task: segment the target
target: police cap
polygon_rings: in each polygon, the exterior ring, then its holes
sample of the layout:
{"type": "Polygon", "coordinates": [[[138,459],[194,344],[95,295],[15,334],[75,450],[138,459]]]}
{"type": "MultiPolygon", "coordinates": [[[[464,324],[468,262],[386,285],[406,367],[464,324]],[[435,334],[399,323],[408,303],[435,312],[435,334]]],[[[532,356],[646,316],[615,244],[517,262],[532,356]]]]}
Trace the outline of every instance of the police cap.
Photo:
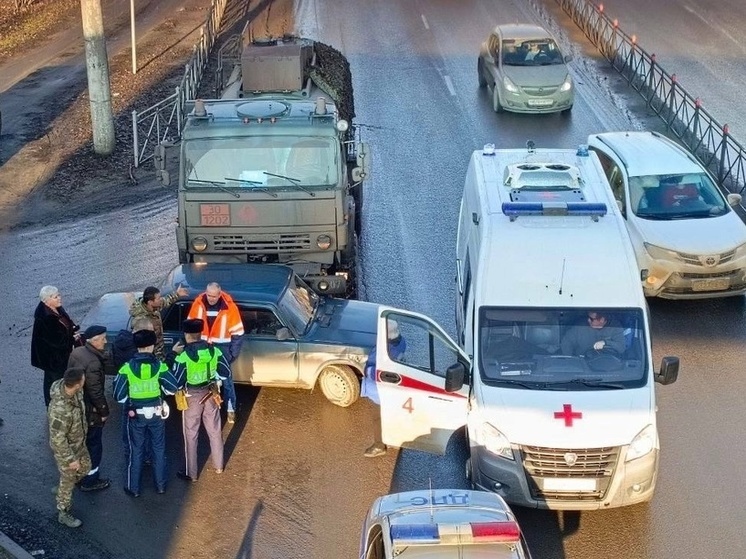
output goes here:
{"type": "Polygon", "coordinates": [[[139,330],[133,333],[133,342],[137,348],[143,348],[153,346],[156,344],[157,338],[155,332],[151,330],[139,330]]]}
{"type": "Polygon", "coordinates": [[[201,334],[203,330],[204,323],[202,319],[188,319],[183,322],[182,329],[184,333],[197,334],[201,334]]]}

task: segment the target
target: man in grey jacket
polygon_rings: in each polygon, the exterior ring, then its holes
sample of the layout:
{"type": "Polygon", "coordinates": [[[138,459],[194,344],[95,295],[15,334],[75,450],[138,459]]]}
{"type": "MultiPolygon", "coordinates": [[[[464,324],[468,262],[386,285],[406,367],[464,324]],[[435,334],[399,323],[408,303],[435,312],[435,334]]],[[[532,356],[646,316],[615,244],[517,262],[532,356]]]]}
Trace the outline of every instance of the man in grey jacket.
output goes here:
{"type": "Polygon", "coordinates": [[[600,311],[588,311],[587,324],[571,327],[561,342],[561,350],[563,355],[588,355],[594,351],[611,350],[620,355],[625,351],[624,329],[612,321],[600,311]]]}

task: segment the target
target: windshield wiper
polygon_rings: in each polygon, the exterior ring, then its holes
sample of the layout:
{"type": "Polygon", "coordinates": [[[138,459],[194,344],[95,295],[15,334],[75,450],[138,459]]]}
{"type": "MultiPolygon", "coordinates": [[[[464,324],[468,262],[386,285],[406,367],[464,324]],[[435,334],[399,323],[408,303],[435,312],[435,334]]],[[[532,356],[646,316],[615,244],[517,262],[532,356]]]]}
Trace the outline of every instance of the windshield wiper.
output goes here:
{"type": "Polygon", "coordinates": [[[266,193],[273,197],[277,198],[277,193],[271,191],[266,187],[262,186],[263,183],[256,181],[251,180],[226,177],[225,180],[228,181],[235,181],[241,183],[249,183],[252,187],[251,191],[258,191],[266,193]]]}
{"type": "Polygon", "coordinates": [[[265,171],[263,173],[264,175],[278,178],[285,179],[298,188],[313,197],[317,196],[315,193],[307,189],[300,184],[300,180],[296,178],[290,177],[284,175],[276,174],[265,171]]]}
{"type": "Polygon", "coordinates": [[[580,378],[567,381],[556,383],[557,384],[565,385],[580,384],[587,387],[594,388],[623,389],[627,388],[623,384],[600,380],[602,379],[585,379],[580,378]]]}
{"type": "Polygon", "coordinates": [[[192,179],[188,179],[188,182],[200,184],[208,184],[214,186],[223,191],[239,199],[241,195],[231,190],[226,187],[224,182],[210,180],[192,179]]]}
{"type": "Polygon", "coordinates": [[[488,380],[493,382],[519,386],[523,388],[530,389],[541,389],[545,388],[545,383],[531,383],[510,379],[505,379],[501,378],[495,379],[487,377],[488,380]]]}

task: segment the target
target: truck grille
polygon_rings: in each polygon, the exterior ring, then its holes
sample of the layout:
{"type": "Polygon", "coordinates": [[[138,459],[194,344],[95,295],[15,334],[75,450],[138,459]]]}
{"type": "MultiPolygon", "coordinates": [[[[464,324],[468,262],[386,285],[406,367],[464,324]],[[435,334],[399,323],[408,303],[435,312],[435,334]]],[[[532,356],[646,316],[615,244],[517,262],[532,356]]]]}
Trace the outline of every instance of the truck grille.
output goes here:
{"type": "Polygon", "coordinates": [[[311,240],[309,234],[277,234],[275,235],[215,235],[212,240],[213,249],[217,252],[238,252],[252,254],[279,253],[290,253],[311,251],[311,240]]]}
{"type": "Polygon", "coordinates": [[[607,447],[591,449],[567,449],[527,446],[521,446],[521,452],[524,469],[533,497],[537,499],[568,500],[583,500],[590,501],[602,499],[605,495],[614,472],[619,454],[619,447],[607,447]],[[544,490],[543,478],[566,478],[595,480],[595,490],[572,490],[564,491],[544,490]],[[567,457],[576,459],[572,465],[568,464],[567,457]]]}

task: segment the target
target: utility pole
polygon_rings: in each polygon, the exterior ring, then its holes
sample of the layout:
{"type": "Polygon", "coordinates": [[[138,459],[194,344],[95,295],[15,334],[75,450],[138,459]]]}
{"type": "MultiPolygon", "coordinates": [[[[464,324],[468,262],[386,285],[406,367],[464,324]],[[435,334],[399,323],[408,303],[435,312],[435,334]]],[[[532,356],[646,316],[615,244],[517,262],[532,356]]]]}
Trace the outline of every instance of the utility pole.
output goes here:
{"type": "Polygon", "coordinates": [[[109,155],[114,151],[115,139],[109,77],[108,59],[103,24],[103,18],[100,0],[81,0],[81,10],[85,48],[89,98],[90,102],[94,150],[98,155],[109,155]]]}

